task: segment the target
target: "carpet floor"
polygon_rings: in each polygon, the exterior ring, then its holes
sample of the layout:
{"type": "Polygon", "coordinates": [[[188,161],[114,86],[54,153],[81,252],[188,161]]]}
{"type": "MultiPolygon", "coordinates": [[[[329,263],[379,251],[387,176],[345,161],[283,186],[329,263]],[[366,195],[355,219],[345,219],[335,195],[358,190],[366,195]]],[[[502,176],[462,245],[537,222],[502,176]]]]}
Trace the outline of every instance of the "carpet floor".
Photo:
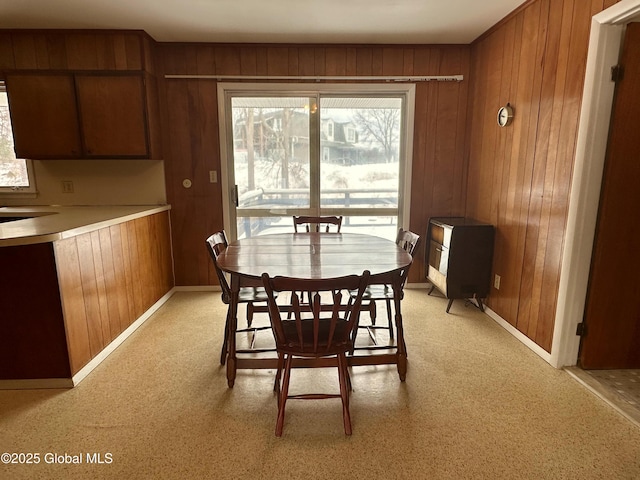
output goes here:
{"type": "MultiPolygon", "coordinates": [[[[425,290],[407,288],[403,306],[409,360],[406,383],[399,381],[395,366],[352,367],[351,411],[354,435],[344,436],[340,400],[289,401],[283,438],[274,437],[277,407],[272,389],[274,370],[239,370],[233,390],[227,388],[225,368],[218,363],[226,308],[216,292],[178,292],[74,389],[0,391],[0,453],[25,454],[2,456],[1,479],[531,479],[640,479],[640,429],[565,372],[553,368],[478,309],[456,302],[447,316],[445,299],[427,295],[425,290]],[[18,463],[4,463],[7,458],[18,463]]],[[[301,391],[338,388],[335,369],[296,369],[290,387],[301,391]]]]}

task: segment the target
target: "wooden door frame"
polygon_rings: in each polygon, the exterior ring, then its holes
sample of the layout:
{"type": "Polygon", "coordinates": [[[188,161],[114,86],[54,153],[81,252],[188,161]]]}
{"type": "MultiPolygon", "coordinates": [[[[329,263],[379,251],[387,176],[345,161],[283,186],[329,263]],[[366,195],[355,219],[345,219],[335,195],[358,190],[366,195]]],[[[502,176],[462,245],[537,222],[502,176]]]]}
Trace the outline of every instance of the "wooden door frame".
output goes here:
{"type": "Polygon", "coordinates": [[[577,365],[580,337],[576,335],[576,327],[583,319],[597,219],[601,187],[615,87],[615,83],[611,81],[610,68],[618,62],[626,24],[634,20],[640,21],[640,0],[623,0],[591,18],[592,19],[580,118],[577,137],[576,153],[570,193],[566,233],[564,244],[552,347],[549,362],[557,368],[577,365]]]}

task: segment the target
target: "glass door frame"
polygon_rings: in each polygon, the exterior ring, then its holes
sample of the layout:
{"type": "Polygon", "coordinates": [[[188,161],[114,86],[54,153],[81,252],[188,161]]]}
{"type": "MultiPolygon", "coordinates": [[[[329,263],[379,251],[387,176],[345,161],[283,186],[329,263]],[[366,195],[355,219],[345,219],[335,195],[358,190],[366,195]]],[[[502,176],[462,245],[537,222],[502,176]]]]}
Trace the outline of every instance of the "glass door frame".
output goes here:
{"type": "MultiPolygon", "coordinates": [[[[306,97],[319,99],[322,95],[359,96],[395,96],[403,98],[404,107],[401,120],[401,129],[403,136],[400,146],[400,164],[397,218],[399,227],[407,228],[409,222],[410,208],[415,99],[415,83],[352,83],[348,84],[328,83],[317,84],[305,83],[262,83],[218,82],[217,86],[220,150],[220,158],[222,197],[224,228],[230,240],[237,239],[237,220],[235,212],[235,184],[233,164],[233,136],[228,132],[233,132],[231,98],[238,95],[265,96],[285,96],[306,97]]],[[[320,156],[319,115],[311,115],[310,155],[320,156]]],[[[319,163],[312,160],[310,166],[312,176],[318,176],[319,163]]],[[[310,209],[321,208],[314,203],[313,191],[320,186],[312,184],[310,209]]],[[[384,211],[377,209],[376,214],[385,215],[384,211]]],[[[326,214],[336,214],[327,210],[326,214]]]]}

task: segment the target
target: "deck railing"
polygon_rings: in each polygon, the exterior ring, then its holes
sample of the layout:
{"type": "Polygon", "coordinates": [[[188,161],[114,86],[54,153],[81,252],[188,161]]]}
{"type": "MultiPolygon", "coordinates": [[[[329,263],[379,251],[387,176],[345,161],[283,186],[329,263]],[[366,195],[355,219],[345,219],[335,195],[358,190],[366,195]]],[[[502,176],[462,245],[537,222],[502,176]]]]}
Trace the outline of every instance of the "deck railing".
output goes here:
{"type": "MultiPolygon", "coordinates": [[[[396,188],[362,188],[360,189],[329,189],[321,191],[321,202],[323,207],[344,208],[352,208],[360,210],[362,216],[362,209],[370,209],[367,216],[376,216],[375,208],[398,208],[398,192],[396,188]]],[[[272,209],[279,210],[307,208],[309,204],[309,189],[267,189],[259,188],[240,195],[238,199],[238,209],[263,209],[267,210],[272,209]]],[[[283,216],[289,218],[290,214],[279,215],[270,211],[268,217],[254,216],[238,218],[245,236],[255,236],[269,228],[273,228],[272,217],[283,216]]],[[[352,227],[370,228],[370,225],[363,224],[361,225],[353,224],[352,227]]],[[[348,215],[343,224],[345,226],[350,226],[348,215]]]]}

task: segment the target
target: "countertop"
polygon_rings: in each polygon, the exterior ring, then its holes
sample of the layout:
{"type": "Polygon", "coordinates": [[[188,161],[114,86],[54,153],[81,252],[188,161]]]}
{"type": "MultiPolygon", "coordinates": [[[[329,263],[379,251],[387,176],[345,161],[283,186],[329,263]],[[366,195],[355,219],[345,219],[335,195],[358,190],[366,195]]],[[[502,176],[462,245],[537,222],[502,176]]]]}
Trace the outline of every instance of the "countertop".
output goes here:
{"type": "Polygon", "coordinates": [[[0,223],[0,247],[50,242],[71,237],[134,219],[165,211],[170,209],[169,205],[141,206],[36,206],[14,207],[0,207],[0,220],[4,217],[33,217],[26,219],[0,223]]]}

